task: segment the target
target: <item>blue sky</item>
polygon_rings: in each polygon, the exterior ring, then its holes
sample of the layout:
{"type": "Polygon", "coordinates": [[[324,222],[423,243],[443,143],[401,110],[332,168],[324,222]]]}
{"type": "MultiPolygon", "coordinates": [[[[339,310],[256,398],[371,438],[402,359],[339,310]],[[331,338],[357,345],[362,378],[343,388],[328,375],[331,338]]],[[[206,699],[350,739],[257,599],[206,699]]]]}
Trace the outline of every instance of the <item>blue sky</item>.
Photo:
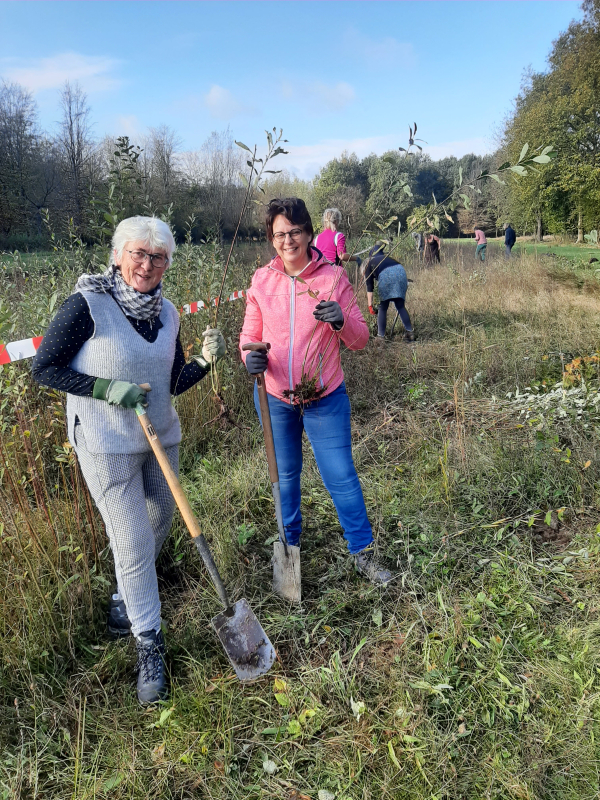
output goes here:
{"type": "Polygon", "coordinates": [[[264,142],[264,129],[283,128],[291,155],[279,157],[278,166],[309,178],[324,164],[347,148],[361,156],[406,144],[408,125],[415,120],[433,158],[494,150],[494,134],[511,108],[525,68],[543,69],[552,42],[581,12],[578,3],[565,0],[410,1],[303,2],[262,0],[258,2],[96,1],[4,2],[0,2],[0,77],[23,84],[35,94],[42,125],[50,131],[59,117],[58,93],[65,80],[78,81],[87,93],[96,136],[129,134],[133,141],[150,126],[168,125],[178,133],[184,150],[198,150],[211,132],[229,127],[235,138],[251,144],[264,142]]]}

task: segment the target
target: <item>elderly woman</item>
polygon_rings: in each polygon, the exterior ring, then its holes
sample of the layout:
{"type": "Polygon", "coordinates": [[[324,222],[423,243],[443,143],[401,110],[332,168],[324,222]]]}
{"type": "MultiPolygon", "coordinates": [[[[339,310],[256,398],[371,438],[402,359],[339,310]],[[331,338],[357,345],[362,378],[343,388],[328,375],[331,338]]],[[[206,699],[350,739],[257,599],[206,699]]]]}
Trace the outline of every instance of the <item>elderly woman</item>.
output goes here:
{"type": "Polygon", "coordinates": [[[225,355],[224,337],[215,329],[206,331],[201,355],[186,363],[179,335],[179,316],[176,307],[162,295],[162,278],[172,259],[175,243],[168,225],[157,218],[139,216],[123,220],[114,231],[111,264],[103,275],[82,275],[48,328],[33,363],[33,376],[41,384],[67,392],[68,437],[75,450],[88,488],[103,518],[114,558],[117,589],[110,602],[108,630],[114,636],[134,634],[138,653],[138,699],[143,705],[164,698],[167,692],[164,662],[165,647],[161,627],[160,604],[155,563],[170,528],[174,510],[174,499],[135,414],[136,403],[147,403],[149,418],[166,449],[173,468],[177,472],[181,429],[171,398],[190,388],[210,371],[210,364],[225,355]],[[148,395],[138,385],[150,381],[152,390],[148,395]]]}
{"type": "Polygon", "coordinates": [[[313,241],[313,246],[319,250],[331,262],[335,264],[346,263],[352,261],[356,262],[360,268],[361,260],[358,256],[352,256],[346,252],[346,244],[345,235],[337,230],[342,218],[341,212],[336,208],[329,208],[324,211],[322,219],[324,229],[322,233],[318,234],[313,241]]]}
{"type": "MultiPolygon", "coordinates": [[[[363,349],[368,340],[369,332],[346,274],[342,268],[334,265],[312,246],[313,226],[304,202],[296,198],[271,200],[266,213],[266,232],[277,253],[269,263],[255,272],[247,296],[247,308],[240,339],[240,350],[245,343],[261,341],[272,344],[270,351],[241,352],[251,376],[264,372],[279,471],[283,521],[289,544],[299,545],[302,523],[301,511],[302,434],[306,430],[323,481],[333,500],[349,551],[353,555],[356,569],[373,582],[381,584],[390,580],[392,574],[374,560],[373,536],[351,452],[350,406],[340,362],[340,345],[352,350],[363,349]]],[[[260,417],[256,387],[255,404],[260,417]]]]}

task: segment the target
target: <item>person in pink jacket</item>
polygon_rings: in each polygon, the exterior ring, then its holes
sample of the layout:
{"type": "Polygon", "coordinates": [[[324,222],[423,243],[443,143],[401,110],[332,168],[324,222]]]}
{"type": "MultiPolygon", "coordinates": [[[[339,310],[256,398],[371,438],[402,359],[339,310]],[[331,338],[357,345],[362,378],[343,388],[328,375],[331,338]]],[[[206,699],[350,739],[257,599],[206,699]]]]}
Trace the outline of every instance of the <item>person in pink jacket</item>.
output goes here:
{"type": "Polygon", "coordinates": [[[345,236],[341,231],[337,231],[342,219],[341,212],[336,208],[327,208],[324,212],[322,217],[323,227],[323,231],[314,238],[313,245],[330,261],[337,264],[346,263],[353,261],[360,267],[362,262],[358,256],[347,253],[345,236]]]}
{"type": "Polygon", "coordinates": [[[485,261],[485,257],[487,246],[487,240],[485,235],[483,231],[479,228],[475,228],[474,231],[475,235],[476,247],[476,259],[480,259],[483,263],[485,261]]]}
{"type": "MultiPolygon", "coordinates": [[[[353,555],[357,571],[379,585],[386,583],[393,577],[374,557],[372,531],[352,457],[349,401],[340,360],[340,346],[355,350],[364,348],[369,338],[369,329],[356,303],[356,298],[343,267],[334,265],[312,246],[313,224],[304,202],[299,198],[272,199],[266,211],[266,232],[277,253],[271,261],[256,271],[247,294],[247,309],[240,337],[240,351],[249,373],[255,375],[264,372],[279,472],[283,519],[288,543],[299,546],[302,525],[300,480],[302,468],[302,434],[306,431],[323,481],[333,500],[349,551],[353,555]],[[271,349],[251,352],[241,351],[243,344],[260,341],[271,344],[271,349]]],[[[255,405],[260,419],[260,409],[255,385],[255,405]]]]}

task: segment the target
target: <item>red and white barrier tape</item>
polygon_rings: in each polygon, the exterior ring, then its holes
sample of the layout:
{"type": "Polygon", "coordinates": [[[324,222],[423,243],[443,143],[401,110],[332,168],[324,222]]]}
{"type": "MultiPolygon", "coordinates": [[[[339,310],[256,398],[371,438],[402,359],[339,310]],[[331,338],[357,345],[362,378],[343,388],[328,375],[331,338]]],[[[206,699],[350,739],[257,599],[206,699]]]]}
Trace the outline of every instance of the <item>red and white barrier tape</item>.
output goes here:
{"type": "MultiPolygon", "coordinates": [[[[0,366],[6,364],[33,357],[37,351],[42,341],[43,336],[38,336],[13,342],[5,345],[0,342],[0,366]]],[[[181,314],[192,314],[204,309],[217,306],[217,298],[207,303],[201,300],[189,304],[185,304],[180,311],[181,314]]],[[[246,297],[246,290],[238,290],[233,292],[229,297],[224,299],[222,302],[230,302],[246,297]]]]}

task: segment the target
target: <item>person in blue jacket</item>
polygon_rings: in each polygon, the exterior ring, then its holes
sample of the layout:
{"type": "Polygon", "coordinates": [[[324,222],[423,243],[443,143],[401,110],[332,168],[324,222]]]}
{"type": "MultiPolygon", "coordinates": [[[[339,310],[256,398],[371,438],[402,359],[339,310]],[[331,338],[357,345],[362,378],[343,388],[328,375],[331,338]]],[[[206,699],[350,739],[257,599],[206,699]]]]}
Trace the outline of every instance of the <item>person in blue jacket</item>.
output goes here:
{"type": "Polygon", "coordinates": [[[516,241],[516,234],[514,230],[509,223],[504,225],[505,237],[505,258],[510,260],[511,256],[511,251],[516,241]]]}
{"type": "Polygon", "coordinates": [[[408,279],[403,266],[392,258],[384,253],[385,243],[378,240],[370,250],[368,259],[364,262],[363,269],[366,281],[367,298],[369,313],[373,315],[377,314],[377,323],[378,329],[377,338],[382,340],[385,336],[387,316],[389,304],[392,300],[405,328],[405,340],[412,342],[416,338],[408,311],[405,307],[405,298],[408,286],[408,279]],[[377,280],[380,302],[379,308],[376,312],[373,306],[374,280],[377,280]]]}

